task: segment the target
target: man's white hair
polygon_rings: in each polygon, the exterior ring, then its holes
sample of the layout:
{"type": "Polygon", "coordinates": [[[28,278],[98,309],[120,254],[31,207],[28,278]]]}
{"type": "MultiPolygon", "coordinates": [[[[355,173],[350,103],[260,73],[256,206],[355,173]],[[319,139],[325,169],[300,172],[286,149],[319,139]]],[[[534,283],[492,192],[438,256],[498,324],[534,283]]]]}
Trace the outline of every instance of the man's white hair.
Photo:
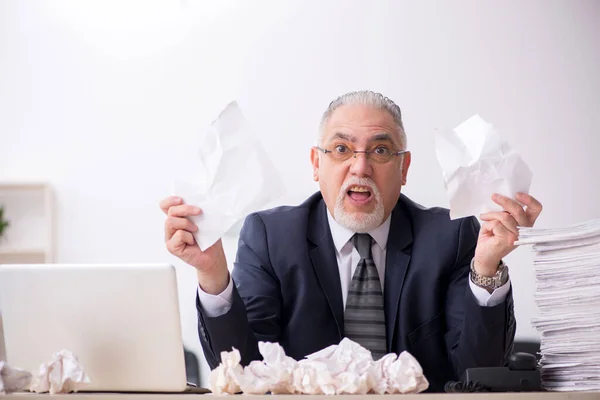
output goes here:
{"type": "Polygon", "coordinates": [[[390,99],[379,93],[367,90],[355,91],[344,94],[332,101],[323,115],[320,121],[318,142],[321,146],[324,132],[324,127],[327,122],[335,110],[339,107],[345,105],[354,105],[359,104],[387,111],[393,118],[398,128],[398,132],[400,139],[401,150],[405,150],[407,145],[407,139],[402,120],[402,116],[400,108],[390,99]]]}

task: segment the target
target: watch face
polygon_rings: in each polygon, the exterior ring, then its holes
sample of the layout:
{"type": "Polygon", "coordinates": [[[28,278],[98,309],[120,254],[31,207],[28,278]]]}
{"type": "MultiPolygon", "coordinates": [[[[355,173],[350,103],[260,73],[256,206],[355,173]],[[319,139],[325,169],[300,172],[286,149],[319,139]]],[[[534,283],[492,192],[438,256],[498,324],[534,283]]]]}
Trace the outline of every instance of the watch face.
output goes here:
{"type": "Polygon", "coordinates": [[[494,279],[494,286],[493,288],[495,289],[501,286],[502,284],[502,274],[494,279]]]}
{"type": "Polygon", "coordinates": [[[502,286],[503,284],[506,280],[508,274],[508,270],[506,267],[502,267],[502,268],[498,277],[498,279],[496,283],[498,287],[502,286]]]}

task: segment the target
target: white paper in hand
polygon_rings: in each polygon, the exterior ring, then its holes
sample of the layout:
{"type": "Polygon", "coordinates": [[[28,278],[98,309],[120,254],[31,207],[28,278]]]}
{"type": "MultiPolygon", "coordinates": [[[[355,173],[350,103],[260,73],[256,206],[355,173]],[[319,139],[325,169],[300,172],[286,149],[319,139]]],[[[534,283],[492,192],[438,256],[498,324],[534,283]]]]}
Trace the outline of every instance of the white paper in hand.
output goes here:
{"type": "Polygon", "coordinates": [[[502,208],[490,199],[495,192],[514,199],[517,192],[529,193],[532,176],[530,169],[516,152],[498,133],[493,126],[485,121],[479,115],[475,115],[450,132],[436,134],[436,153],[438,161],[441,167],[450,204],[450,215],[451,219],[466,217],[492,211],[502,211],[502,208]]]}
{"type": "Polygon", "coordinates": [[[174,195],[181,197],[185,203],[200,207],[203,211],[202,215],[189,218],[200,228],[193,234],[202,252],[211,246],[238,222],[251,213],[260,210],[270,202],[279,198],[285,193],[284,183],[277,173],[266,152],[255,137],[236,102],[230,102],[210,127],[199,150],[200,166],[195,182],[175,181],[174,186],[174,195]]]}

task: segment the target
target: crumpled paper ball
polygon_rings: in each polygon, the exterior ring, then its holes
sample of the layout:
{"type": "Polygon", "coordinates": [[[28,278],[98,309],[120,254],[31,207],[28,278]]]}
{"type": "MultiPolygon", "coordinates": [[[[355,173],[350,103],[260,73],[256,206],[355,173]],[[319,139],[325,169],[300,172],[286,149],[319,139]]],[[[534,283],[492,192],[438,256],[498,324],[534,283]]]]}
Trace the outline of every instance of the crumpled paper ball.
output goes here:
{"type": "Polygon", "coordinates": [[[392,384],[390,375],[388,371],[390,367],[397,359],[397,355],[393,353],[389,353],[378,360],[372,365],[368,378],[369,379],[368,384],[372,392],[379,394],[391,393],[390,384],[392,384]]]}
{"type": "Polygon", "coordinates": [[[234,349],[230,352],[221,352],[221,362],[219,366],[211,371],[209,375],[209,390],[216,395],[223,395],[239,393],[241,389],[238,382],[239,378],[243,372],[243,368],[240,363],[241,359],[241,355],[237,349],[234,349]]]}
{"type": "Polygon", "coordinates": [[[371,353],[357,343],[345,337],[338,345],[333,345],[307,356],[305,360],[301,361],[303,371],[299,371],[296,375],[302,375],[306,371],[307,375],[301,379],[297,378],[294,383],[300,382],[301,386],[296,388],[297,392],[309,391],[315,394],[366,394],[370,391],[369,382],[369,372],[374,363],[371,353]],[[318,372],[324,370],[328,373],[318,372]]]}
{"type": "Polygon", "coordinates": [[[286,356],[282,347],[275,343],[265,342],[259,342],[259,351],[263,357],[263,361],[253,361],[244,368],[240,365],[241,358],[238,350],[234,349],[230,352],[221,352],[221,363],[216,369],[212,370],[209,376],[209,389],[216,394],[234,394],[240,392],[247,394],[264,394],[269,392],[273,394],[293,394],[292,376],[296,367],[296,361],[290,357],[286,356]]]}
{"type": "Polygon", "coordinates": [[[398,356],[399,357],[384,370],[388,385],[387,393],[391,394],[396,393],[406,394],[407,393],[418,393],[425,390],[429,387],[429,383],[423,374],[422,368],[416,359],[409,353],[405,351],[398,356]]]}
{"type": "Polygon", "coordinates": [[[294,371],[293,376],[293,381],[294,393],[300,394],[317,395],[323,394],[330,395],[335,394],[335,388],[333,385],[333,379],[330,372],[328,371],[327,364],[319,361],[311,361],[304,359],[298,362],[297,367],[294,371]]]}
{"type": "Polygon", "coordinates": [[[53,355],[50,362],[41,365],[38,374],[34,379],[30,387],[31,391],[39,393],[49,392],[51,394],[77,392],[80,387],[90,382],[89,378],[83,369],[78,359],[73,353],[68,350],[61,350],[53,355]]]}
{"type": "Polygon", "coordinates": [[[9,394],[27,389],[32,379],[32,374],[19,368],[13,368],[8,365],[4,361],[0,361],[0,395],[9,394]]]}
{"type": "Polygon", "coordinates": [[[265,342],[259,342],[259,351],[263,357],[263,361],[253,361],[245,368],[241,377],[240,388],[244,393],[253,394],[264,394],[269,392],[273,394],[290,394],[294,392],[292,381],[293,375],[297,362],[290,357],[286,356],[285,352],[281,346],[275,343],[265,342]]]}
{"type": "Polygon", "coordinates": [[[375,393],[379,394],[410,393],[419,393],[430,387],[418,362],[412,355],[405,351],[398,356],[392,353],[386,355],[375,362],[369,351],[346,337],[337,345],[333,345],[314,353],[297,362],[286,355],[282,347],[278,343],[259,342],[259,350],[264,359],[260,361],[253,361],[243,369],[240,363],[240,355],[237,349],[221,353],[222,362],[210,375],[210,389],[215,394],[232,394],[240,391],[246,394],[287,393],[317,395],[362,394],[375,393]]]}
{"type": "Polygon", "coordinates": [[[251,394],[260,395],[268,393],[270,384],[269,379],[269,369],[263,362],[257,361],[252,361],[248,366],[243,369],[240,373],[235,375],[240,391],[245,394],[251,394]]]}

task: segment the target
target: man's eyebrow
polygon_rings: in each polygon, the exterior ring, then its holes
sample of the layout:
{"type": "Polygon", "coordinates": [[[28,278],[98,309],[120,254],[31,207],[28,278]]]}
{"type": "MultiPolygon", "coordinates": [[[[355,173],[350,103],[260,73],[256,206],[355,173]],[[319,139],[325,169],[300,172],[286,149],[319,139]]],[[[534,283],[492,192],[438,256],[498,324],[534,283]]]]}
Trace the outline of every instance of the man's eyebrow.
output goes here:
{"type": "Polygon", "coordinates": [[[331,137],[330,141],[332,140],[339,139],[355,143],[357,141],[356,138],[347,134],[339,132],[337,132],[331,137]]]}
{"type": "Polygon", "coordinates": [[[369,139],[369,142],[388,141],[392,143],[396,143],[395,142],[393,138],[390,134],[386,133],[380,133],[375,135],[369,139]]]}

